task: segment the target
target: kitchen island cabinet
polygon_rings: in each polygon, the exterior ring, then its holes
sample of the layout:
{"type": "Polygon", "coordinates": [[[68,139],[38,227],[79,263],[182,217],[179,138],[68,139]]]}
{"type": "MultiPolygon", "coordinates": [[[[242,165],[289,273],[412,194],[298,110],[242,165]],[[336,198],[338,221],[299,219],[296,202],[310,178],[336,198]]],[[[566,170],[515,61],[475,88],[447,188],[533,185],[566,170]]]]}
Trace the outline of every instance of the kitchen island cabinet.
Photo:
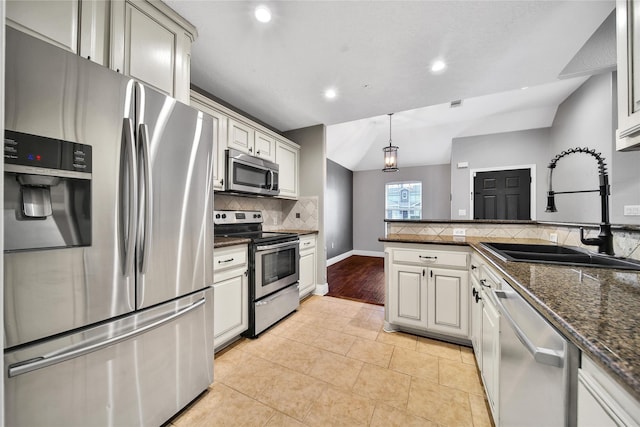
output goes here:
{"type": "MultiPolygon", "coordinates": [[[[640,320],[640,272],[591,267],[582,267],[503,261],[479,243],[485,241],[541,244],[550,243],[539,239],[512,239],[508,238],[440,236],[413,234],[390,234],[379,240],[388,244],[413,244],[425,247],[436,244],[441,246],[470,247],[474,252],[472,264],[478,267],[479,259],[500,279],[504,279],[541,317],[579,350],[583,361],[588,358],[618,387],[628,395],[629,400],[620,399],[615,394],[613,400],[616,404],[608,405],[616,415],[621,411],[633,414],[633,407],[640,402],[640,344],[636,333],[640,320]]],[[[485,366],[484,356],[489,353],[482,347],[483,358],[481,366],[485,366]]],[[[582,396],[595,396],[592,391],[585,395],[583,386],[582,396]]],[[[591,416],[582,414],[583,421],[591,416]]],[[[582,409],[578,409],[578,419],[582,409]]]]}
{"type": "Polygon", "coordinates": [[[431,245],[426,248],[414,245],[395,245],[385,245],[385,268],[388,272],[386,287],[387,300],[385,306],[387,321],[386,329],[403,328],[435,336],[446,337],[457,342],[469,343],[469,284],[467,271],[469,254],[465,248],[446,247],[446,251],[437,245],[431,245]]]}
{"type": "Polygon", "coordinates": [[[583,355],[581,367],[578,373],[577,427],[633,426],[640,425],[640,404],[623,389],[605,372],[601,369],[588,357],[583,355]]]}

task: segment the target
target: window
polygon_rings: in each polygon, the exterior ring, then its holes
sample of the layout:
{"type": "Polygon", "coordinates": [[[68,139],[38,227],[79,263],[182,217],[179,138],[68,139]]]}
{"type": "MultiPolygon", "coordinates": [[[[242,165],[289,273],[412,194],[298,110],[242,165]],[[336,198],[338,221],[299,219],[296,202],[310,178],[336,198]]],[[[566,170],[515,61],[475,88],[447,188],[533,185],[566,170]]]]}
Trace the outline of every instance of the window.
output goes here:
{"type": "Polygon", "coordinates": [[[385,185],[385,219],[422,219],[422,183],[415,181],[389,183],[385,185]]]}

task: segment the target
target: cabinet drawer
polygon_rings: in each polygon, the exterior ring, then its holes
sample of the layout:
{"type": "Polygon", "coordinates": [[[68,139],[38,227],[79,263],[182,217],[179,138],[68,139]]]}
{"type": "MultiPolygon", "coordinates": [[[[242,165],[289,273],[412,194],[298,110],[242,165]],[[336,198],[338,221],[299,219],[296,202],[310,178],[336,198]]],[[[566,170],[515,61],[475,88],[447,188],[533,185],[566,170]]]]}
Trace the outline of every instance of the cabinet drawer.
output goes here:
{"type": "Polygon", "coordinates": [[[299,243],[301,252],[303,250],[311,249],[315,248],[316,244],[316,240],[315,235],[303,235],[305,236],[300,236],[300,243],[299,243]]]}
{"type": "Polygon", "coordinates": [[[240,245],[238,246],[234,246],[223,248],[214,249],[214,272],[236,267],[244,266],[248,263],[247,252],[247,245],[240,245]]]}
{"type": "Polygon", "coordinates": [[[460,252],[434,251],[409,250],[399,249],[395,249],[393,252],[393,261],[396,263],[402,263],[415,264],[427,266],[450,266],[467,268],[468,254],[460,252]]]}

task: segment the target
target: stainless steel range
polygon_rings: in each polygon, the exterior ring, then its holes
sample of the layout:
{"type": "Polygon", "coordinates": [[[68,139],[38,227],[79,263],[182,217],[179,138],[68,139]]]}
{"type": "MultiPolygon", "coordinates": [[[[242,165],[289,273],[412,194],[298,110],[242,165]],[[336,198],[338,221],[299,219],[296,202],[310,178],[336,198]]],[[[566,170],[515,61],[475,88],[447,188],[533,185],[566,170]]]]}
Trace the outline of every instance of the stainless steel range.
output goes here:
{"type": "Polygon", "coordinates": [[[249,327],[244,336],[254,338],[269,327],[297,309],[299,305],[299,239],[298,234],[262,231],[263,217],[261,211],[214,211],[214,235],[228,237],[243,237],[251,239],[249,246],[249,327]]]}

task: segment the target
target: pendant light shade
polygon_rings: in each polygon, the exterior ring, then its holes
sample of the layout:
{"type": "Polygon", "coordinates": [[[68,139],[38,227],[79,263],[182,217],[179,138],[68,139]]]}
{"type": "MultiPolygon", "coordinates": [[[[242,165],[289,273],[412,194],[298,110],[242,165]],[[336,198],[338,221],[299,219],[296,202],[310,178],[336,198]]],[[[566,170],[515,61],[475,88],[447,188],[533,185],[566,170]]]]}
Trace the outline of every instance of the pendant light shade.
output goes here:
{"type": "Polygon", "coordinates": [[[384,168],[381,170],[384,172],[393,172],[398,171],[397,156],[398,147],[392,145],[391,130],[391,120],[393,113],[389,113],[389,130],[390,128],[389,146],[383,148],[384,156],[384,168]]]}

